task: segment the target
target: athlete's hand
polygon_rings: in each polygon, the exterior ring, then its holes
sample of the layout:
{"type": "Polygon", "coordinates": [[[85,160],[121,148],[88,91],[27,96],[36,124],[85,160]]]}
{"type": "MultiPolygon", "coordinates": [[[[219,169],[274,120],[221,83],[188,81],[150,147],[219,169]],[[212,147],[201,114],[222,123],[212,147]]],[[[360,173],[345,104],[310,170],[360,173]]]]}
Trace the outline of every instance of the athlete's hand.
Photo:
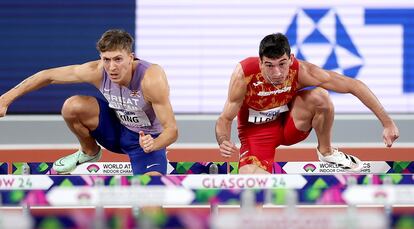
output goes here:
{"type": "Polygon", "coordinates": [[[147,153],[152,152],[154,148],[154,140],[152,136],[148,134],[149,135],[145,135],[143,131],[140,131],[139,134],[139,143],[142,148],[146,154],[147,153]]]}
{"type": "Polygon", "coordinates": [[[238,152],[238,148],[235,145],[235,144],[230,141],[226,140],[224,140],[219,146],[220,152],[223,157],[230,157],[234,154],[238,152]]]}
{"type": "Polygon", "coordinates": [[[4,98],[0,96],[0,118],[5,116],[7,112],[8,106],[4,100],[4,98]]]}
{"type": "Polygon", "coordinates": [[[391,147],[394,142],[399,136],[399,131],[397,127],[393,122],[390,126],[384,127],[383,134],[383,139],[384,143],[387,147],[391,147]]]}

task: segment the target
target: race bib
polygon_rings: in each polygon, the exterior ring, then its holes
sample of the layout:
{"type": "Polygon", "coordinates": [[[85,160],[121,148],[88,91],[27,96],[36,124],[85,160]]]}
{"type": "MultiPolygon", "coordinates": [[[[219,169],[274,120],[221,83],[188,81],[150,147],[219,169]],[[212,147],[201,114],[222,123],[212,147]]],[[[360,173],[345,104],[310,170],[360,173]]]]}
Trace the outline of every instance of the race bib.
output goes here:
{"type": "Polygon", "coordinates": [[[118,108],[114,105],[110,103],[109,106],[110,107],[114,109],[118,118],[123,125],[130,127],[142,127],[151,126],[151,122],[149,121],[148,117],[145,112],[141,109],[127,110],[122,110],[118,108]]]}
{"type": "Polygon", "coordinates": [[[248,122],[259,124],[266,123],[275,120],[279,115],[281,113],[288,111],[289,109],[287,105],[284,105],[282,106],[266,110],[261,111],[257,111],[253,109],[249,108],[249,111],[248,122]]]}

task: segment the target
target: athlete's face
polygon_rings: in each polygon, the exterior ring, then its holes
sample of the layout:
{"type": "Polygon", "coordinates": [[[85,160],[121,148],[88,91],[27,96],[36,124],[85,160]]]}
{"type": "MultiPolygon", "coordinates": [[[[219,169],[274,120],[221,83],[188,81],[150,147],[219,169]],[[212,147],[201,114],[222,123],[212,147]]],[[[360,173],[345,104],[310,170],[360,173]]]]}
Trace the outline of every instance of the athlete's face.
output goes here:
{"type": "Polygon", "coordinates": [[[284,54],[283,56],[279,58],[273,59],[263,56],[262,60],[260,62],[260,66],[261,72],[264,77],[269,83],[278,84],[283,84],[288,75],[289,71],[289,68],[292,63],[292,58],[291,57],[284,54]]]}
{"type": "Polygon", "coordinates": [[[119,84],[128,84],[130,79],[132,75],[132,65],[134,58],[133,53],[130,53],[125,50],[118,50],[114,51],[110,51],[102,52],[100,56],[105,70],[109,76],[112,81],[119,84]]]}

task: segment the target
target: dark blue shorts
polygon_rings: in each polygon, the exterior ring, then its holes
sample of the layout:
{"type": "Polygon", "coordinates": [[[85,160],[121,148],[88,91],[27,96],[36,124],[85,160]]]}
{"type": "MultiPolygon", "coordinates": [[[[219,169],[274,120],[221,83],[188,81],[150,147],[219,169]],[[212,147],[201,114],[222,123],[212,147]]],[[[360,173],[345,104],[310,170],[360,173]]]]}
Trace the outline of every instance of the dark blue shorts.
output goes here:
{"type": "MultiPolygon", "coordinates": [[[[108,102],[100,98],[96,98],[99,105],[100,112],[99,115],[99,123],[97,128],[93,131],[91,131],[91,136],[94,137],[99,144],[109,150],[115,153],[127,154],[130,159],[133,174],[142,174],[153,171],[158,172],[162,174],[166,174],[167,168],[166,150],[165,148],[149,153],[145,153],[139,144],[139,134],[132,131],[122,125],[118,119],[114,110],[109,107],[108,102]]],[[[159,135],[156,134],[151,136],[155,138],[159,135]]]]}

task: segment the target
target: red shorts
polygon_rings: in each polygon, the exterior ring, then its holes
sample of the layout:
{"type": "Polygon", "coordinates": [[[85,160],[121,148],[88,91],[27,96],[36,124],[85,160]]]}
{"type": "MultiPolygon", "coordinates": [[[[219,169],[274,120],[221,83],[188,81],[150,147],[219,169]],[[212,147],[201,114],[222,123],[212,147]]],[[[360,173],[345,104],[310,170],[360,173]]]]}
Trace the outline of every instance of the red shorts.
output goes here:
{"type": "Polygon", "coordinates": [[[275,154],[275,149],[281,145],[291,145],[303,141],[309,134],[311,130],[307,131],[300,131],[295,127],[293,119],[290,115],[290,112],[286,112],[276,120],[265,124],[253,124],[245,126],[239,129],[239,136],[241,144],[239,164],[239,168],[247,164],[254,164],[263,169],[271,173],[273,172],[273,165],[275,154]]]}

